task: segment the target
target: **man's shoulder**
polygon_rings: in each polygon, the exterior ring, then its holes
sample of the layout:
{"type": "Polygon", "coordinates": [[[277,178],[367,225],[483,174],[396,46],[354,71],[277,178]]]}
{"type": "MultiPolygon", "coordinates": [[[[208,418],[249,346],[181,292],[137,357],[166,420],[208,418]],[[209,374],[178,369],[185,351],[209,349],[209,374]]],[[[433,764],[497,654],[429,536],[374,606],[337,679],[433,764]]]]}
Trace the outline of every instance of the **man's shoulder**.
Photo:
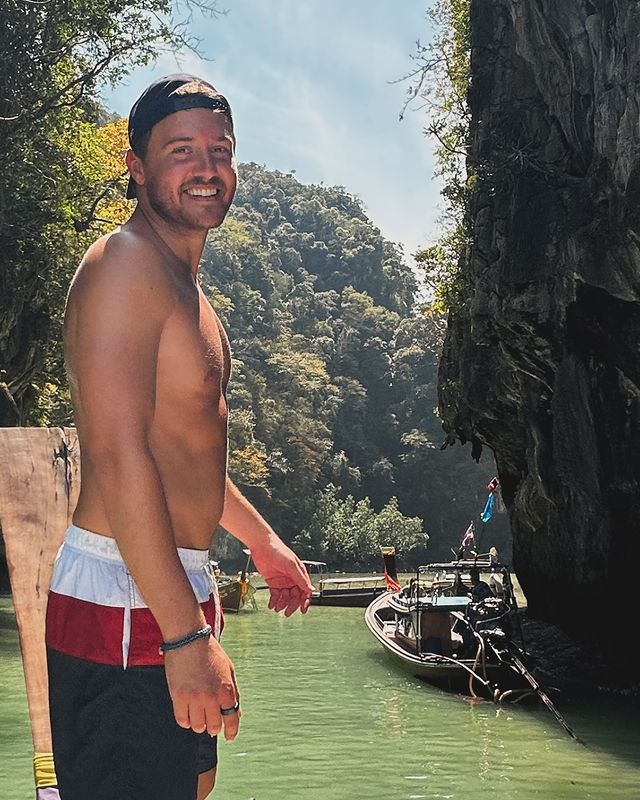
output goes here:
{"type": "Polygon", "coordinates": [[[98,289],[102,291],[111,287],[117,290],[119,286],[134,289],[137,285],[144,286],[153,281],[157,291],[169,290],[170,284],[164,260],[156,247],[133,226],[125,225],[97,239],[86,251],[71,283],[70,298],[77,294],[98,289]]]}
{"type": "Polygon", "coordinates": [[[164,268],[165,262],[157,247],[139,229],[132,225],[125,224],[95,241],[86,251],[80,265],[81,269],[89,266],[94,269],[106,268],[113,269],[120,267],[131,270],[134,266],[137,271],[156,270],[164,268]]]}

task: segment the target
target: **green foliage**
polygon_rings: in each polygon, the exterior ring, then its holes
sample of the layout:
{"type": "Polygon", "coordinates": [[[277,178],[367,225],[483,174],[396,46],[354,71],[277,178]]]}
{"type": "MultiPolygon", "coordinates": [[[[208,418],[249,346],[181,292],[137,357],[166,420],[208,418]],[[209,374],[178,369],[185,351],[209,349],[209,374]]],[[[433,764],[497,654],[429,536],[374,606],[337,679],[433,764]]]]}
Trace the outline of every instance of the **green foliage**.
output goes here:
{"type": "Polygon", "coordinates": [[[440,219],[442,232],[436,242],[415,255],[417,263],[424,271],[425,283],[434,292],[437,309],[444,313],[448,308],[461,306],[468,295],[461,266],[469,241],[468,204],[473,178],[467,171],[466,158],[469,140],[470,120],[468,93],[471,72],[470,9],[470,0],[437,0],[427,12],[436,31],[429,45],[419,45],[415,59],[417,63],[407,104],[419,97],[423,102],[428,115],[425,133],[435,141],[436,173],[443,181],[442,196],[444,200],[444,211],[440,219]]]}
{"type": "MultiPolygon", "coordinates": [[[[5,168],[0,175],[0,425],[31,424],[59,424],[69,421],[70,406],[61,399],[64,392],[61,345],[61,314],[70,277],[88,243],[127,211],[121,194],[123,125],[107,118],[97,101],[100,84],[119,82],[131,69],[150,62],[162,51],[198,46],[167,0],[70,0],[63,2],[34,2],[30,0],[0,0],[0,134],[5,168]]],[[[197,7],[215,14],[215,4],[198,0],[197,7]]]]}
{"type": "MultiPolygon", "coordinates": [[[[396,423],[388,419],[389,431],[380,422],[390,399],[391,353],[396,329],[414,304],[415,278],[394,247],[367,220],[358,201],[341,189],[302,185],[291,176],[242,164],[239,190],[231,214],[223,226],[211,234],[202,261],[202,280],[212,301],[227,324],[234,349],[234,368],[229,390],[232,423],[230,432],[232,473],[240,455],[245,456],[247,430],[237,440],[234,415],[251,416],[251,437],[268,452],[266,481],[246,481],[245,486],[260,487],[268,516],[288,538],[300,529],[299,499],[333,479],[346,491],[374,491],[394,467],[385,455],[386,439],[397,440],[396,423]]],[[[389,497],[386,484],[377,503],[384,504],[389,497]]]]}
{"type": "Polygon", "coordinates": [[[302,556],[326,561],[331,567],[355,571],[379,568],[381,547],[391,545],[395,546],[400,559],[406,561],[417,548],[424,547],[428,537],[422,530],[422,520],[416,517],[406,517],[399,511],[397,498],[391,497],[378,513],[372,508],[369,498],[357,501],[350,495],[341,500],[337,487],[330,485],[318,492],[311,502],[313,510],[308,524],[294,540],[294,546],[302,556]]]}
{"type": "Polygon", "coordinates": [[[435,307],[439,312],[444,313],[450,308],[458,308],[465,302],[466,293],[461,266],[469,241],[467,225],[463,219],[456,224],[453,210],[450,210],[450,218],[443,221],[443,230],[438,240],[433,244],[415,253],[415,261],[424,272],[426,285],[433,291],[435,307]]]}
{"type": "MultiPolygon", "coordinates": [[[[486,481],[471,464],[460,465],[463,453],[439,451],[443,431],[435,412],[438,362],[446,321],[434,307],[415,304],[416,279],[392,244],[385,241],[363,213],[359,202],[342,189],[303,185],[290,175],[241,164],[239,190],[225,225],[210,234],[202,259],[201,282],[228,329],[233,351],[233,369],[229,389],[230,423],[230,470],[235,478],[287,542],[305,531],[308,536],[306,554],[313,558],[323,557],[311,551],[323,541],[316,502],[327,485],[335,487],[335,502],[351,497],[354,511],[359,501],[374,516],[395,503],[402,515],[419,518],[445,542],[444,556],[483,500],[479,495],[486,481]],[[459,509],[452,510],[452,496],[460,489],[459,509]]],[[[352,530],[348,539],[350,550],[326,559],[337,567],[379,560],[378,544],[352,530]],[[357,555],[356,547],[370,548],[357,555]]]]}
{"type": "MultiPolygon", "coordinates": [[[[416,306],[417,281],[401,254],[368,219],[359,200],[340,187],[306,186],[290,175],[243,164],[236,201],[224,225],[210,235],[202,258],[201,285],[228,329],[234,352],[230,388],[230,472],[287,542],[304,532],[308,548],[322,547],[334,566],[378,566],[379,545],[395,545],[401,554],[418,553],[416,542],[425,543],[421,519],[449,545],[463,523],[451,517],[457,491],[464,528],[479,502],[474,466],[462,467],[437,449],[443,432],[435,414],[437,370],[445,320],[436,307],[416,306]],[[346,539],[333,543],[327,521],[332,507],[346,539]]],[[[0,424],[58,424],[73,423],[62,359],[62,316],[69,280],[88,244],[128,215],[130,207],[122,198],[122,154],[127,142],[124,121],[109,117],[95,100],[100,82],[118,80],[130,69],[151,59],[161,48],[184,46],[184,33],[164,0],[40,3],[0,0],[0,42],[9,55],[0,65],[0,130],[8,165],[0,178],[0,424]]]]}

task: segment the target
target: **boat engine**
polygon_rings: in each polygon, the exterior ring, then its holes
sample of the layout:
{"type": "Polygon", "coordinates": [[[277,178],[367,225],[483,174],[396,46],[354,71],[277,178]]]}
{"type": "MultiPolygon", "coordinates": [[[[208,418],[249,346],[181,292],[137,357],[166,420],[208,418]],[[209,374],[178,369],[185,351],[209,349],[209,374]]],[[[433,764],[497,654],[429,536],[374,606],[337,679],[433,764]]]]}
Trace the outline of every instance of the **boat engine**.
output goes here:
{"type": "Polygon", "coordinates": [[[469,605],[467,611],[467,617],[472,628],[478,633],[484,635],[489,634],[496,639],[504,637],[505,641],[511,634],[510,607],[501,598],[491,597],[469,605]]]}

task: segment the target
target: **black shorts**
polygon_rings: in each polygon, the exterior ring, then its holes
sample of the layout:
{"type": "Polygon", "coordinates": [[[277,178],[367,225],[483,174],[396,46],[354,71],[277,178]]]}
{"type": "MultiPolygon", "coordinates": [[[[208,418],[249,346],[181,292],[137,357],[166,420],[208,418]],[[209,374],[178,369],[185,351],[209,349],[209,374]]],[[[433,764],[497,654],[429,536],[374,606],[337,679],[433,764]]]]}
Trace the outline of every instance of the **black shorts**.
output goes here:
{"type": "MultiPolygon", "coordinates": [[[[124,562],[115,540],[71,525],[56,559],[47,604],[46,631],[49,677],[49,693],[54,762],[62,800],[195,800],[198,774],[216,767],[216,739],[177,726],[165,677],[164,660],[158,649],[163,635],[124,562]]],[[[222,621],[217,587],[211,573],[207,551],[178,548],[177,552],[201,609],[217,637],[220,633],[222,621]]]]}
{"type": "Polygon", "coordinates": [[[89,662],[48,648],[49,700],[55,766],[61,800],[196,800],[198,775],[215,767],[217,763],[217,738],[179,727],[175,720],[163,666],[134,666],[126,668],[89,662]]]}

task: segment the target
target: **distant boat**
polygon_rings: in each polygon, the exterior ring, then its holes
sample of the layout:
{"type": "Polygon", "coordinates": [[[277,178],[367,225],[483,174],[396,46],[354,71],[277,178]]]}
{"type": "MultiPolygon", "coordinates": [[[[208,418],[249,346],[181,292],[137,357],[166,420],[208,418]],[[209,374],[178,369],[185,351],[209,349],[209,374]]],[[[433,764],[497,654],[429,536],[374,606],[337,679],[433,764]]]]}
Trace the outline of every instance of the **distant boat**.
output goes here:
{"type": "Polygon", "coordinates": [[[316,605],[366,608],[376,598],[389,591],[391,580],[393,586],[397,585],[397,575],[395,563],[395,549],[391,547],[382,548],[382,554],[385,561],[385,570],[384,574],[333,578],[325,577],[327,573],[327,563],[322,561],[302,560],[306,567],[311,577],[316,576],[317,585],[312,594],[311,604],[316,605]]]}
{"type": "Polygon", "coordinates": [[[536,691],[531,674],[526,666],[526,656],[516,642],[516,618],[517,606],[509,569],[488,556],[471,559],[420,566],[408,585],[396,592],[388,592],[374,599],[366,609],[365,622],[371,633],[396,662],[411,674],[441,688],[496,700],[519,699],[536,691]],[[473,599],[471,575],[475,567],[486,580],[473,599]]]}
{"type": "MultiPolygon", "coordinates": [[[[223,611],[228,612],[238,612],[249,602],[255,610],[257,607],[254,596],[255,588],[251,583],[249,577],[249,569],[251,561],[251,553],[247,548],[242,551],[248,556],[244,568],[235,576],[229,576],[216,572],[216,581],[223,611]]],[[[217,562],[211,562],[215,570],[218,566],[217,562]]]]}

